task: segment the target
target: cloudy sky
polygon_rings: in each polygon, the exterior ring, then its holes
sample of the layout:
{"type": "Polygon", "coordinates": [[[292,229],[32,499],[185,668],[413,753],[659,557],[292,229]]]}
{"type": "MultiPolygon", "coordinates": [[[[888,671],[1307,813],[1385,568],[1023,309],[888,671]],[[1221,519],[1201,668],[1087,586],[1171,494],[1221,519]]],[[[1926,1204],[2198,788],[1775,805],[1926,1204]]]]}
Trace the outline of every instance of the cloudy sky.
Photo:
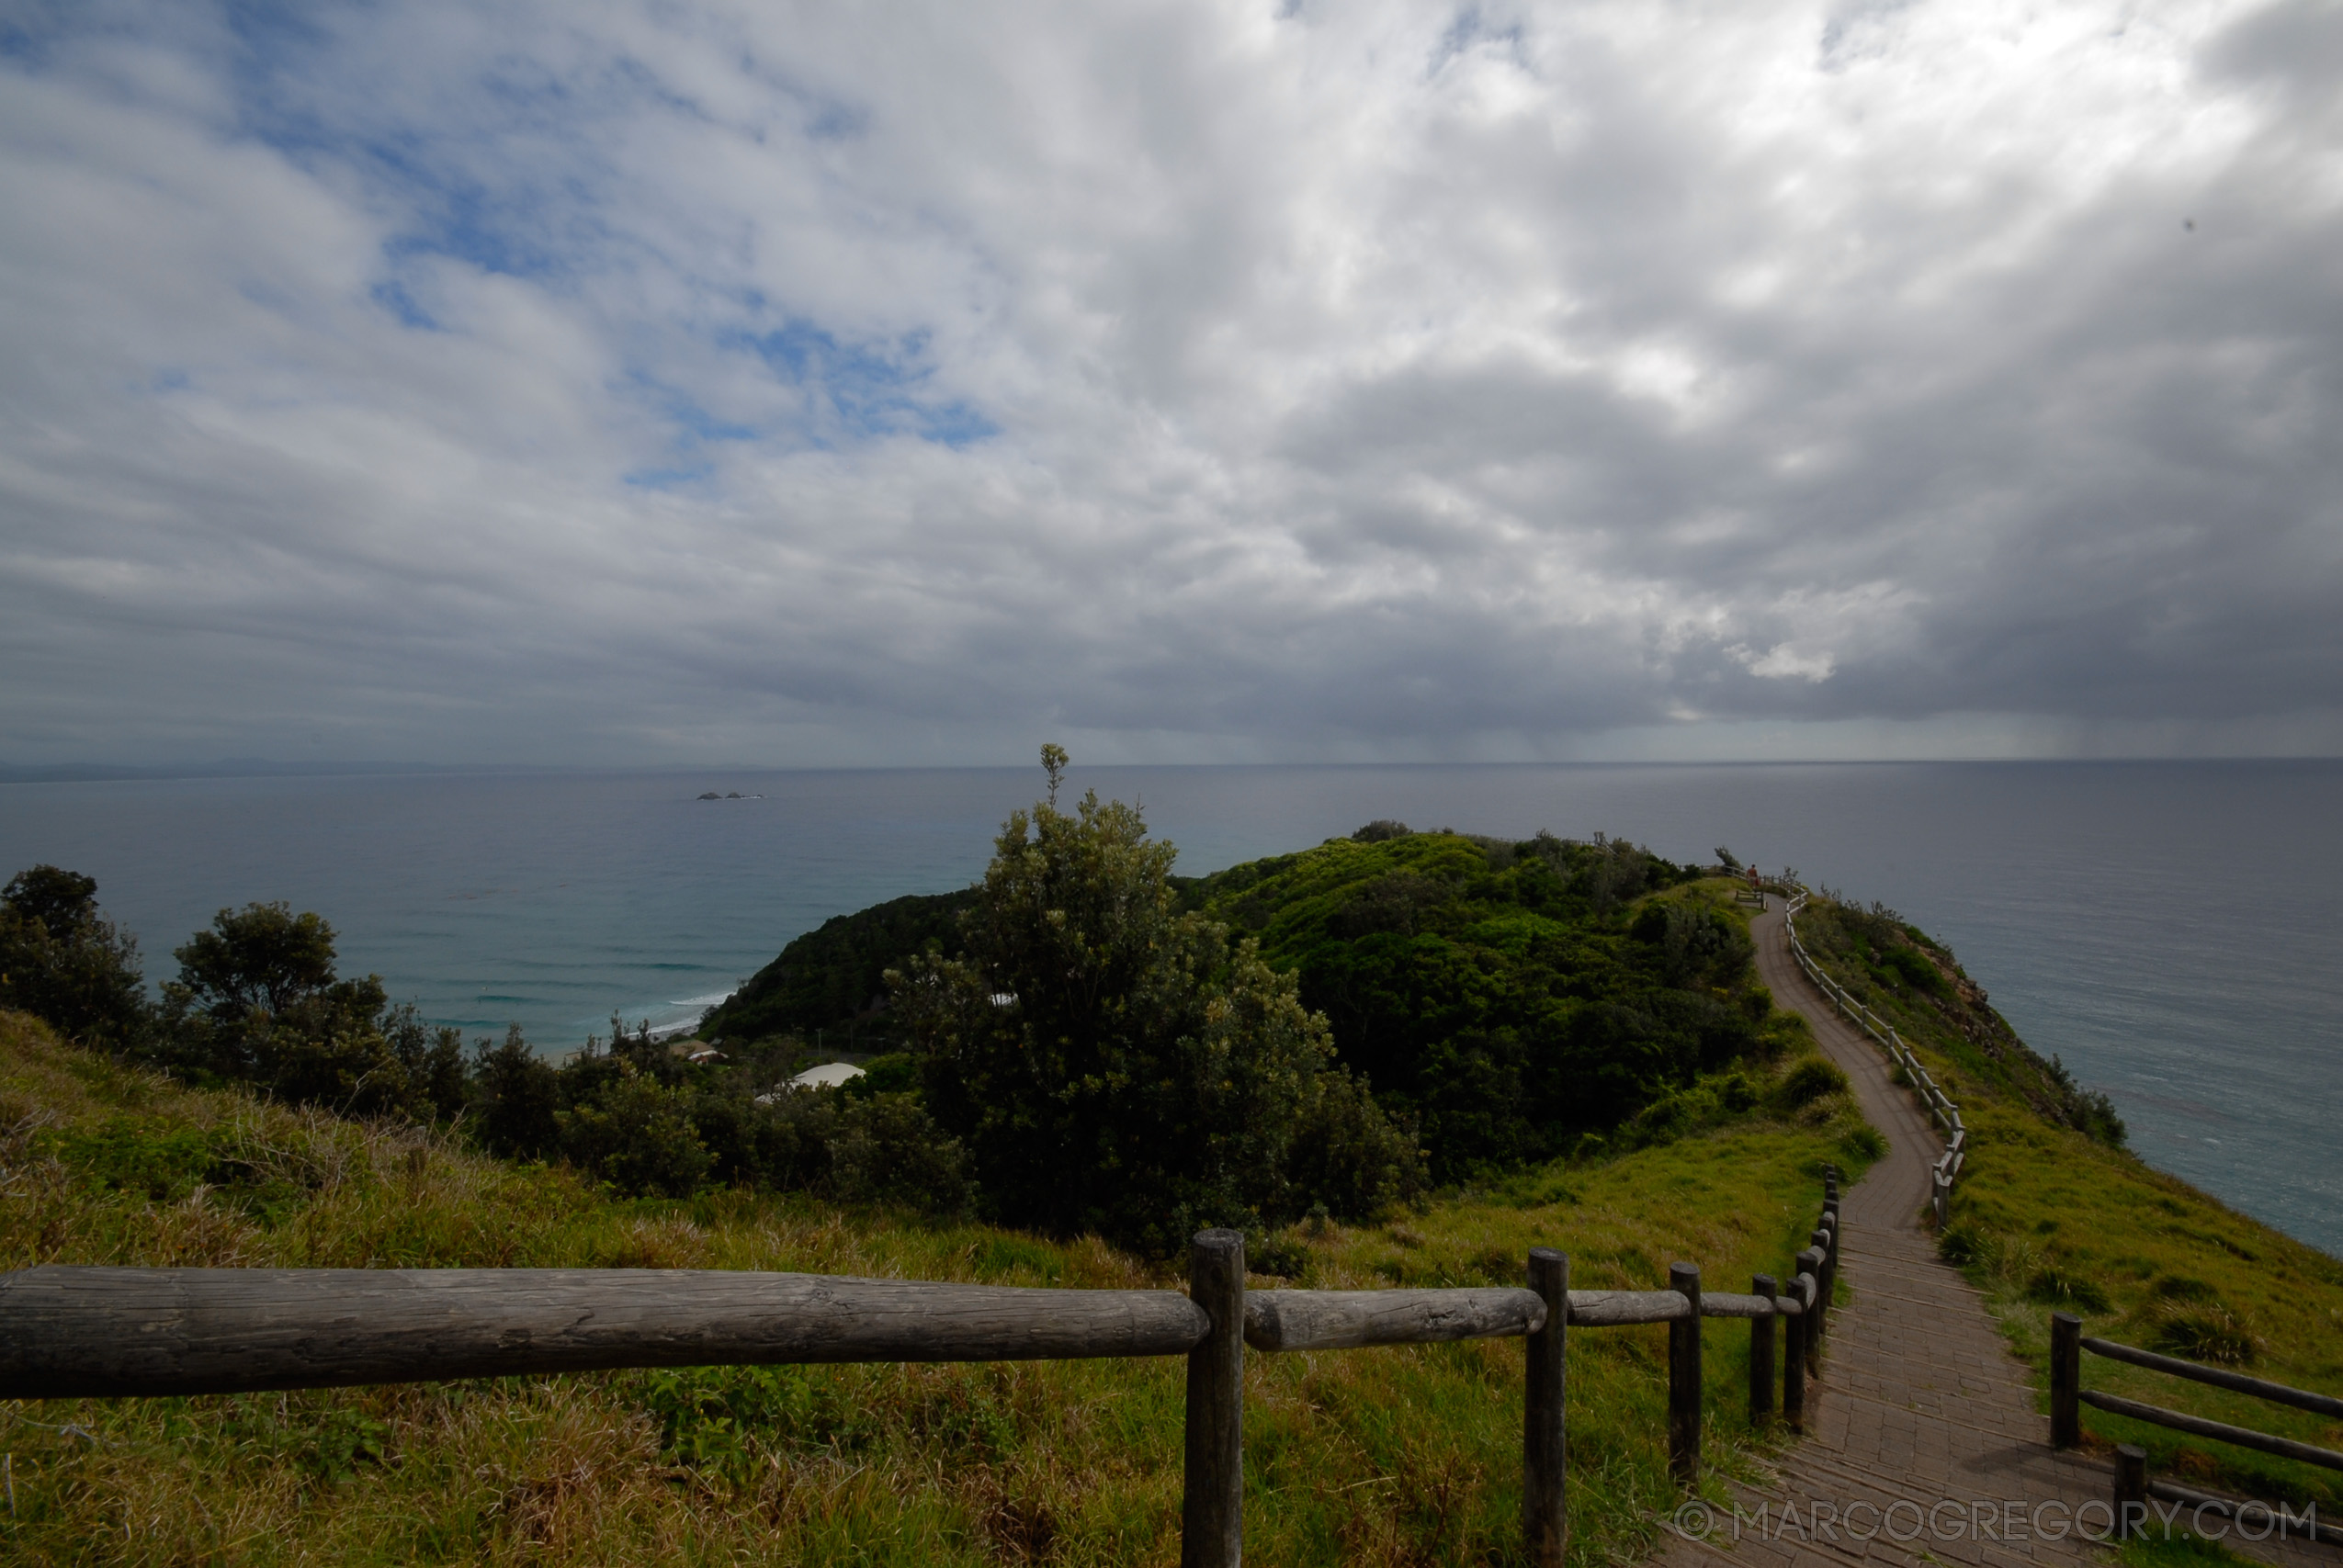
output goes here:
{"type": "Polygon", "coordinates": [[[0,3],[0,762],[266,757],[439,761],[1022,761],[1052,736],[1087,760],[2343,753],[2343,4],[1410,2],[1399,0],[402,3],[225,6],[0,3]]]}

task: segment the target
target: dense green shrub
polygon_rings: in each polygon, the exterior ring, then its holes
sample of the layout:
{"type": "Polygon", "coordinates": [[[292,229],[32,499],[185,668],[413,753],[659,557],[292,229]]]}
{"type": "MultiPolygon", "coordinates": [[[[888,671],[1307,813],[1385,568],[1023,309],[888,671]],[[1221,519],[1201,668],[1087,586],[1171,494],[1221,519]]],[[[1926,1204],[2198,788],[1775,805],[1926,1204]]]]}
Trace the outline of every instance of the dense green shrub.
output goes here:
{"type": "Polygon", "coordinates": [[[1915,947],[1907,945],[1891,948],[1882,954],[1881,963],[1905,983],[1914,988],[1940,998],[1951,995],[1952,987],[1941,971],[1915,947]]]}
{"type": "Polygon", "coordinates": [[[134,940],[98,913],[94,879],[41,863],[17,874],[0,893],[0,1007],[34,1014],[79,1043],[113,1052],[135,1048],[148,1037],[151,1019],[134,940]]]}
{"type": "Polygon", "coordinates": [[[1150,840],[1137,809],[1087,795],[1071,814],[1057,809],[1053,798],[1009,818],[963,930],[965,960],[922,955],[890,976],[896,1010],[922,1053],[925,1102],[940,1124],[966,1145],[988,1207],[1002,1220],[1064,1235],[1092,1230],[1145,1251],[1169,1251],[1205,1224],[1274,1225],[1320,1203],[1356,1214],[1412,1189],[1418,1178],[1413,1150],[1379,1109],[1334,1066],[1325,1020],[1303,1006],[1294,978],[1271,970],[1250,941],[1231,945],[1223,925],[1175,908],[1170,844],[1150,840]]]}
{"type": "Polygon", "coordinates": [[[707,1176],[714,1162],[691,1120],[687,1098],[650,1077],[625,1071],[594,1099],[560,1113],[561,1154],[572,1164],[604,1180],[622,1193],[682,1197],[691,1195],[707,1176]]]}
{"type": "Polygon", "coordinates": [[[1299,978],[1304,1005],[1327,1016],[1342,1062],[1368,1083],[1384,1109],[1414,1122],[1436,1180],[1561,1154],[1588,1134],[1616,1128],[1659,1098],[1733,1062],[1766,1055],[1769,1004],[1752,975],[1749,941],[1739,921],[1704,904],[1666,897],[1644,903],[1623,926],[1623,900],[1679,886],[1692,874],[1621,841],[1575,844],[1544,834],[1519,842],[1442,833],[1363,834],[1303,852],[1252,863],[1205,878],[1186,891],[1196,908],[1259,936],[1265,959],[1299,978]]]}
{"type": "Polygon", "coordinates": [[[469,1098],[458,1031],[425,1026],[412,1006],[391,1007],[378,976],[345,980],[336,975],[334,930],[315,913],[295,914],[281,901],[220,910],[211,925],[174,952],[181,965],[177,979],[165,984],[159,1016],[135,1055],[198,1080],[245,1081],[278,1099],[361,1116],[391,1115],[425,1122],[459,1116],[469,1098]]]}
{"type": "Polygon", "coordinates": [[[839,1100],[835,1125],[827,1141],[828,1171],[812,1184],[815,1190],[838,1201],[889,1203],[940,1213],[956,1213],[967,1206],[972,1192],[965,1153],[957,1141],[944,1134],[914,1095],[899,1093],[849,1100],[827,1090],[811,1095],[839,1100]]]}
{"type": "Polygon", "coordinates": [[[1846,1072],[1821,1056],[1813,1056],[1799,1062],[1785,1074],[1773,1090],[1775,1103],[1783,1110],[1794,1112],[1826,1096],[1849,1092],[1851,1087],[1846,1072]]]}
{"type": "Polygon", "coordinates": [[[558,1147],[561,1131],[558,1117],[562,1089],[555,1068],[528,1046],[517,1023],[498,1047],[481,1041],[471,1073],[472,1103],[469,1129],[474,1138],[487,1152],[513,1158],[545,1158],[558,1147]]]}

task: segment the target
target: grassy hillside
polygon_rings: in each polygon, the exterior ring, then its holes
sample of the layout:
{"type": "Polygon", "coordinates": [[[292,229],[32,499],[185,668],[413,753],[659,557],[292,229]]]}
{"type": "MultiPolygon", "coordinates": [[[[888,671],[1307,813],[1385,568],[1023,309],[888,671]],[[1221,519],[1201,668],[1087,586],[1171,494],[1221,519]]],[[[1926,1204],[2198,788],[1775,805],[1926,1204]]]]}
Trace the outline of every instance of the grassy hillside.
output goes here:
{"type": "MultiPolygon", "coordinates": [[[[2025,1046],[1945,949],[1885,910],[1819,901],[1798,922],[1809,952],[1898,1032],[1961,1107],[1972,1144],[1940,1247],[1987,1292],[2014,1348],[2041,1371],[2046,1367],[2049,1313],[2077,1312],[2088,1334],[2223,1366],[2333,1395],[2343,1395],[2343,1262],[2247,1217],[2123,1150],[2111,1108],[2025,1046]]],[[[2324,1517],[2343,1516],[2343,1476],[2086,1409],[2082,1420],[2094,1447],[2137,1441],[2148,1448],[2151,1472],[2235,1488],[2258,1496],[2316,1500],[2324,1517]]],[[[2343,1451],[2343,1423],[2086,1355],[2083,1385],[2343,1451]]]]}
{"type": "MultiPolygon", "coordinates": [[[[56,1562],[1171,1562],[1177,1556],[1182,1367],[1162,1360],[987,1366],[706,1370],[175,1400],[0,1403],[15,1506],[0,1521],[0,1558],[56,1562]]],[[[1174,1272],[1085,1240],[1060,1245],[996,1229],[735,1191],[680,1201],[616,1200],[563,1168],[503,1164],[413,1129],[348,1122],[225,1091],[194,1091],[66,1046],[22,1014],[0,1017],[0,1269],[46,1262],[169,1265],[714,1267],[1092,1287],[1176,1284],[1174,1272]]],[[[1767,1077],[1739,1111],[1703,1089],[1676,1105],[1677,1141],[1608,1158],[1539,1167],[1374,1226],[1326,1225],[1257,1238],[1255,1288],[1514,1281],[1533,1244],[1570,1251],[1579,1284],[1657,1287],[1671,1259],[1693,1258],[1724,1289],[1783,1266],[1809,1225],[1825,1159],[1858,1168],[1869,1145],[1843,1094],[1795,1100],[1767,1077]]],[[[1256,1563],[1466,1563],[1504,1557],[1517,1535],[1521,1346],[1509,1342],[1248,1359],[1248,1556],[1256,1563]]],[[[1574,1562],[1587,1564],[1638,1556],[1674,1493],[1664,1470],[1664,1330],[1575,1335],[1571,1365],[1574,1562]]],[[[1710,1458],[1747,1468],[1745,1327],[1709,1325],[1710,1458]]]]}

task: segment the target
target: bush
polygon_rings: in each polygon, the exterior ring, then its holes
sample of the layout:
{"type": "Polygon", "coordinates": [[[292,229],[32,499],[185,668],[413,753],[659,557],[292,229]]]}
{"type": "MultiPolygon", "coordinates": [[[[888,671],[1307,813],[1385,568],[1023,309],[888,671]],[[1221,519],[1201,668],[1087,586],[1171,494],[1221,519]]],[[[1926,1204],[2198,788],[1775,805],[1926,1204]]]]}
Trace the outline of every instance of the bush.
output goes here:
{"type": "Polygon", "coordinates": [[[926,1112],[915,1094],[899,1093],[850,1095],[842,1089],[784,1090],[753,1101],[731,1084],[705,1088],[689,1101],[692,1125],[711,1154],[713,1180],[736,1186],[806,1192],[837,1202],[892,1204],[940,1215],[965,1210],[972,1196],[966,1153],[926,1112]]]}
{"type": "Polygon", "coordinates": [[[200,1187],[218,1182],[220,1160],[210,1135],[198,1128],[159,1128],[124,1117],[116,1117],[92,1129],[51,1135],[45,1147],[96,1189],[137,1193],[156,1203],[181,1201],[200,1187]]]}
{"type": "Polygon", "coordinates": [[[920,1067],[918,1057],[907,1053],[893,1053],[877,1056],[863,1064],[863,1075],[840,1086],[840,1092],[849,1100],[869,1099],[877,1095],[916,1093],[919,1088],[920,1067]]]}
{"type": "Polygon", "coordinates": [[[538,1159],[549,1156],[560,1145],[562,1131],[556,1113],[560,1100],[560,1084],[554,1068],[527,1046],[519,1025],[512,1025],[502,1046],[492,1048],[483,1041],[479,1047],[471,1079],[471,1135],[487,1152],[510,1158],[538,1159]]]}
{"type": "Polygon", "coordinates": [[[1841,1135],[1839,1142],[1840,1148],[1851,1160],[1875,1161],[1885,1156],[1889,1146],[1884,1135],[1869,1124],[1859,1124],[1848,1128],[1841,1135]]]}
{"type": "Polygon", "coordinates": [[[1754,946],[1741,926],[1719,914],[1679,900],[1649,904],[1630,926],[1630,936],[1656,950],[1657,969],[1669,986],[1730,987],[1743,979],[1754,956],[1754,946]]]}
{"type": "Polygon", "coordinates": [[[915,1097],[906,1094],[880,1094],[865,1100],[842,1100],[835,1130],[829,1143],[829,1171],[817,1190],[838,1201],[900,1204],[934,1213],[956,1213],[966,1207],[971,1196],[965,1153],[959,1142],[944,1134],[915,1097]]]}
{"type": "Polygon", "coordinates": [[[1296,1204],[1306,1200],[1308,1213],[1369,1219],[1420,1194],[1423,1185],[1422,1161],[1412,1125],[1404,1118],[1394,1118],[1378,1108],[1364,1082],[1340,1067],[1316,1074],[1299,1113],[1291,1152],[1290,1184],[1296,1204]]]}
{"type": "Polygon", "coordinates": [[[379,976],[346,980],[337,977],[333,928],[312,912],[294,913],[282,902],[219,910],[211,925],[175,951],[180,976],[164,986],[163,1010],[136,1055],[187,1077],[244,1082],[278,1100],[357,1116],[392,1116],[421,1122],[454,1119],[468,1100],[459,1032],[425,1026],[412,1005],[391,1009],[379,976]]]}
{"type": "Polygon", "coordinates": [[[1247,1239],[1246,1268],[1251,1273],[1291,1280],[1303,1279],[1307,1273],[1311,1260],[1309,1250],[1304,1243],[1289,1235],[1247,1239]]]}
{"type": "Polygon", "coordinates": [[[134,1049],[146,1039],[151,1020],[134,940],[98,914],[95,879],[41,863],[18,874],[0,892],[0,1008],[29,1012],[85,1046],[114,1051],[134,1049]]]}
{"type": "Polygon", "coordinates": [[[1881,960],[1883,965],[1913,988],[1941,998],[1951,995],[1951,987],[1941,970],[1918,950],[1909,946],[1896,946],[1885,951],[1881,960]]]}
{"type": "Polygon", "coordinates": [[[1797,1111],[1828,1096],[1850,1092],[1851,1085],[1843,1070],[1821,1056],[1805,1057],[1790,1069],[1773,1089],[1771,1099],[1778,1109],[1786,1112],[1797,1111]]]}
{"type": "Polygon", "coordinates": [[[839,1396],[835,1383],[809,1379],[803,1368],[793,1366],[730,1366],[655,1371],[643,1376],[641,1405],[659,1426],[661,1460],[741,1483],[775,1450],[821,1447],[853,1436],[857,1418],[839,1396]]]}
{"type": "Polygon", "coordinates": [[[651,1078],[629,1071],[604,1091],[595,1102],[577,1106],[560,1114],[561,1153],[572,1163],[627,1195],[688,1196],[701,1185],[714,1161],[689,1118],[684,1097],[651,1078]]]}

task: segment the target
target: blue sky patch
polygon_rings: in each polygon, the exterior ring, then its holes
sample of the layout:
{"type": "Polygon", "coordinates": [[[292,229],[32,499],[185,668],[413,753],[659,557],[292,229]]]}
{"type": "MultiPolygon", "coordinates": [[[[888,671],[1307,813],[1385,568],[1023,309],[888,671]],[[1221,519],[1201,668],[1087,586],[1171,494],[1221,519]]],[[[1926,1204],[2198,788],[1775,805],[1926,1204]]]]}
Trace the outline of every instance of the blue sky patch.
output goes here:
{"type": "Polygon", "coordinates": [[[369,291],[373,299],[403,325],[420,330],[439,331],[440,325],[413,298],[403,283],[394,279],[379,283],[369,291]]]}
{"type": "Polygon", "coordinates": [[[779,378],[798,387],[826,406],[835,431],[809,431],[821,446],[837,439],[869,439],[905,434],[958,448],[998,434],[998,426],[968,403],[957,400],[941,400],[921,396],[934,369],[927,361],[928,333],[915,331],[892,340],[850,343],[802,319],[765,334],[745,336],[742,340],[779,378]]]}

